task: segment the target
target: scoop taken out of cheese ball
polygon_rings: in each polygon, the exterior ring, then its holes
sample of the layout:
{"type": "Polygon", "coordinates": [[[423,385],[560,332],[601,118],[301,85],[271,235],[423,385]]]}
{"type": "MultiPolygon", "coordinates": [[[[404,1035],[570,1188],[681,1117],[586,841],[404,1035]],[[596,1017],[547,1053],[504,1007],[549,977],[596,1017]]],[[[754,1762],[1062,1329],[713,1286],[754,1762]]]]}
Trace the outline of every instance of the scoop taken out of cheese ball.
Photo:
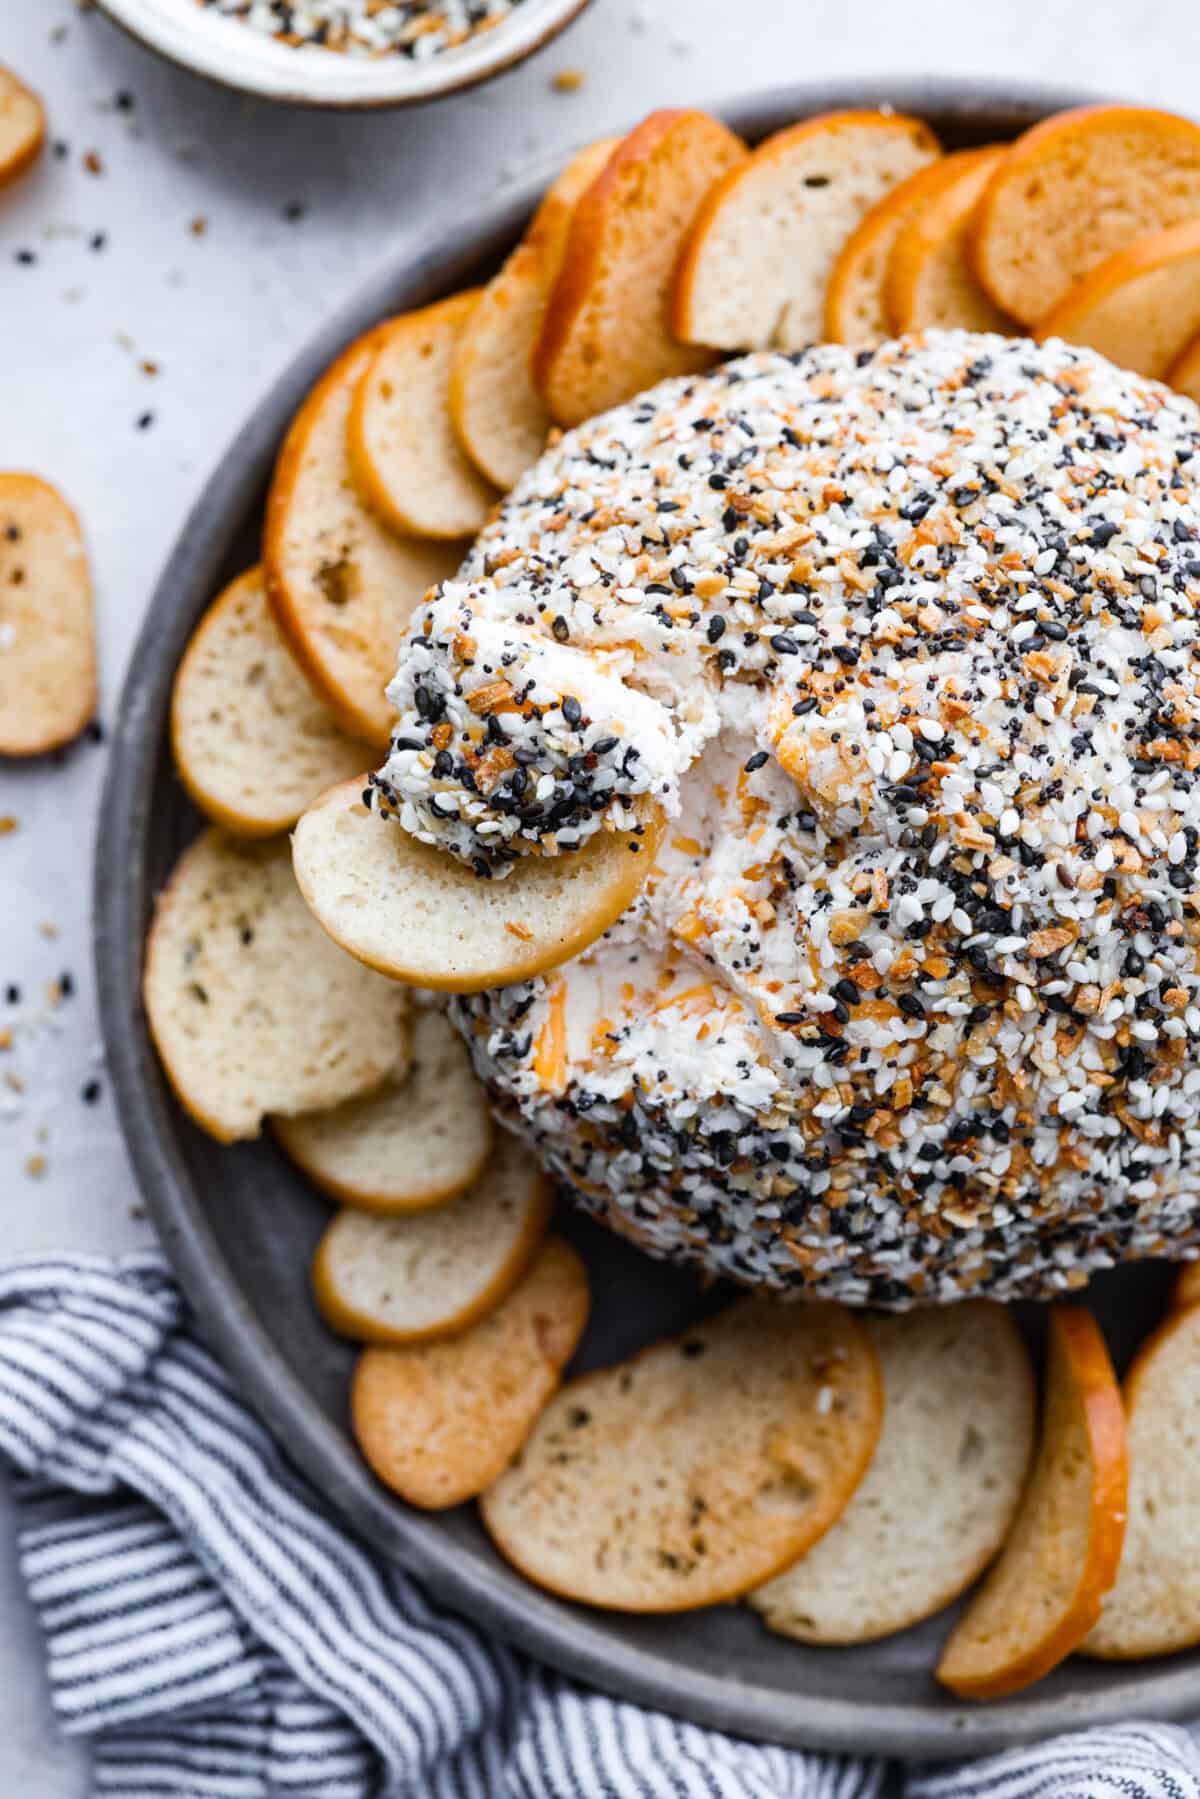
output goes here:
{"type": "Polygon", "coordinates": [[[752,1286],[890,1306],[1061,1292],[1121,1258],[1176,1253],[1200,1241],[1200,774],[1200,500],[1200,409],[1084,349],[960,333],[925,334],[860,352],[837,346],[751,357],[666,384],[568,435],[525,476],[449,582],[414,620],[390,694],[401,718],[374,800],[403,827],[498,879],[524,854],[569,854],[652,799],[669,820],[657,863],[632,908],[585,953],[549,976],[454,1001],[455,1017],[502,1112],[587,1208],[658,1256],[688,1259],[752,1286]]]}

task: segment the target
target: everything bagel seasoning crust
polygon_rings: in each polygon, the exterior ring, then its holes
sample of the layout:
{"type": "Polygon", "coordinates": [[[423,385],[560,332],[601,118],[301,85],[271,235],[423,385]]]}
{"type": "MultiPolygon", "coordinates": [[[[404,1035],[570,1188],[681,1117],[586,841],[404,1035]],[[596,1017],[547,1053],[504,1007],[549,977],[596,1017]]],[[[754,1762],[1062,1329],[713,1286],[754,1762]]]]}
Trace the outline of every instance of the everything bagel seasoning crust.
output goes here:
{"type": "Polygon", "coordinates": [[[707,375],[671,382],[567,436],[522,480],[461,571],[415,620],[391,694],[402,716],[376,802],[408,828],[498,875],[521,853],[566,854],[651,794],[671,820],[657,866],[633,909],[583,957],[543,980],[455,1002],[456,1017],[503,1112],[588,1207],[648,1249],[757,1286],[890,1306],[1059,1292],[1121,1258],[1174,1252],[1200,1241],[1193,1207],[1200,1185],[1200,654],[1200,412],[1188,401],[1078,348],[956,333],[916,336],[867,353],[836,347],[748,357],[707,375]]]}

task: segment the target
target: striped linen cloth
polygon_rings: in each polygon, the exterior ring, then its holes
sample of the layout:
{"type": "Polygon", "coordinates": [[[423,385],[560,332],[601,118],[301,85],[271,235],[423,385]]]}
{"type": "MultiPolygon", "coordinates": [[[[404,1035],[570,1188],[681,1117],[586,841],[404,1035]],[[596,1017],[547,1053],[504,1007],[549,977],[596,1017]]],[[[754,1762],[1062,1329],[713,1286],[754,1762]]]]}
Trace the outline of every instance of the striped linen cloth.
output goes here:
{"type": "Polygon", "coordinates": [[[1185,1731],[1151,1724],[1089,1733],[963,1767],[889,1772],[883,1764],[748,1743],[587,1691],[506,1649],[432,1603],[400,1568],[375,1556],[332,1517],[235,1394],[224,1371],[194,1335],[187,1310],[163,1260],[145,1255],[114,1263],[83,1257],[25,1260],[0,1272],[0,1461],[12,1469],[22,1567],[45,1633],[51,1690],[63,1730],[93,1739],[93,1793],[129,1799],[697,1799],[873,1799],[889,1790],[917,1799],[1200,1799],[1200,1759],[1185,1731]]]}

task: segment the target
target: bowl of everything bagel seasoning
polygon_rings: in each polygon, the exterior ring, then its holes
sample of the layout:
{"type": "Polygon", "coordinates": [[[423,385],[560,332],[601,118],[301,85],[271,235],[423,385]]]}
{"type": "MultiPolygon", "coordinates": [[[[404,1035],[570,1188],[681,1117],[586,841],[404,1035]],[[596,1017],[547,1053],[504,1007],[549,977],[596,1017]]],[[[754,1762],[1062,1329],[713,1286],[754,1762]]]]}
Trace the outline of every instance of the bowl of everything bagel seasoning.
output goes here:
{"type": "Polygon", "coordinates": [[[480,83],[522,60],[555,37],[588,4],[588,0],[100,0],[107,14],[147,45],[178,64],[224,84],[271,99],[336,108],[385,107],[435,98],[480,83]]]}

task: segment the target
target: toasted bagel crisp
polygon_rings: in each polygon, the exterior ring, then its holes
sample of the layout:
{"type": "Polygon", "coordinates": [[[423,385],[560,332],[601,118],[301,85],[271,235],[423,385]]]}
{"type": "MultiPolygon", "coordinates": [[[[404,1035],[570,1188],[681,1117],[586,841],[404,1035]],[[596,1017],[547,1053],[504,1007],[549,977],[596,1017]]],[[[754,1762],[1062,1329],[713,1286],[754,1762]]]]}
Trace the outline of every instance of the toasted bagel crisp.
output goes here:
{"type": "Polygon", "coordinates": [[[314,1293],[323,1316],[337,1332],[354,1340],[387,1346],[440,1340],[468,1329],[501,1302],[523,1276],[547,1228],[553,1204],[551,1184],[523,1145],[504,1133],[489,1165],[474,1186],[442,1206],[402,1216],[384,1217],[346,1208],[334,1218],[317,1249],[312,1271],[314,1293]]]}
{"type": "Polygon", "coordinates": [[[56,489],[30,473],[0,473],[0,756],[24,757],[43,754],[74,739],[92,718],[96,704],[96,650],[92,585],[81,527],[74,511],[56,489]]]}
{"type": "Polygon", "coordinates": [[[788,1569],[748,1597],[771,1629],[804,1642],[827,1644],[865,1643],[898,1632],[939,1611],[973,1582],[1002,1547],[1020,1501],[1034,1444],[1036,1393],[1029,1353],[1008,1308],[977,1301],[885,1317],[868,1314],[863,1321],[881,1363],[885,1400],[883,1430],[870,1467],[841,1517],[823,1538],[788,1569]]]}
{"type": "Polygon", "coordinates": [[[652,867],[662,827],[661,814],[653,814],[640,835],[598,833],[581,850],[555,857],[525,856],[504,879],[484,879],[450,854],[421,843],[362,803],[365,778],[333,789],[303,815],[294,837],[294,858],[300,890],[319,923],[342,948],[371,967],[409,984],[470,993],[534,977],[577,955],[606,930],[633,901],[652,867]]]}
{"type": "Polygon", "coordinates": [[[478,302],[479,290],[471,290],[394,319],[385,326],[375,354],[357,382],[349,419],[348,438],[351,467],[365,500],[392,529],[405,536],[457,540],[476,535],[486,522],[497,494],[466,455],[452,428],[448,404],[450,373],[461,339],[478,302]]]}
{"type": "Polygon", "coordinates": [[[313,390],[290,428],[278,460],[268,500],[263,549],[264,579],[277,620],[303,669],[349,733],[379,747],[389,741],[392,715],[385,696],[408,620],[433,585],[455,573],[465,545],[397,537],[366,506],[352,475],[347,444],[349,417],[356,387],[387,337],[388,325],[375,328],[347,349],[313,390]]]}
{"type": "Polygon", "coordinates": [[[1137,1354],[1122,1388],[1128,1422],[1129,1463],[1128,1522],[1119,1572],[1095,1626],[1082,1646],[1086,1654],[1105,1660],[1126,1661],[1174,1653],[1200,1643],[1200,1567],[1196,1556],[1197,1521],[1200,1516],[1200,1457],[1197,1453],[1197,1393],[1200,1382],[1200,1306],[1192,1303],[1173,1309],[1137,1354]]]}
{"type": "Polygon", "coordinates": [[[1200,329],[1200,221],[1192,221],[1140,237],[1092,269],[1071,288],[1038,323],[1036,334],[1041,340],[1056,337],[1095,349],[1117,365],[1156,379],[1167,380],[1200,329]]]}
{"type": "Polygon", "coordinates": [[[44,144],[46,125],[42,101],[11,70],[0,66],[0,187],[4,187],[25,172],[37,159],[44,144]]]}
{"type": "Polygon", "coordinates": [[[306,1112],[338,1104],[403,1072],[409,1058],[406,993],[343,957],[312,921],[295,888],[286,839],[247,843],[210,829],[183,854],[158,902],[147,942],[143,992],[147,1020],[164,1069],[181,1103],[199,1125],[223,1143],[256,1137],[265,1115],[306,1112]]]}
{"type": "Polygon", "coordinates": [[[894,332],[931,328],[1015,333],[1014,322],[996,307],[974,275],[969,254],[971,224],[980,196],[1005,153],[1001,147],[956,152],[940,161],[920,206],[895,238],[888,266],[884,298],[894,332]]]}
{"type": "Polygon", "coordinates": [[[798,349],[821,338],[826,293],[837,256],[847,238],[882,197],[939,155],[939,143],[923,121],[895,114],[864,110],[823,114],[773,135],[711,189],[691,230],[678,266],[672,299],[672,326],[684,341],[723,350],[798,349]]]}
{"type": "Polygon", "coordinates": [[[744,144],[716,119],[700,111],[665,110],[651,114],[621,144],[574,208],[561,269],[550,296],[534,360],[534,380],[551,415],[561,425],[576,425],[668,377],[700,371],[712,364],[712,353],[679,343],[668,325],[668,304],[677,255],[710,184],[748,156],[744,144]]]}
{"type": "Polygon", "coordinates": [[[995,168],[973,224],[973,256],[976,275],[998,308],[1031,326],[1046,316],[1063,295],[1094,267],[1135,238],[1200,216],[1200,125],[1179,116],[1142,106],[1090,105],[1051,116],[1019,137],[995,168]]]}
{"type": "Polygon", "coordinates": [[[451,1341],[400,1348],[367,1348],[354,1371],[351,1400],[353,1428],[363,1454],[378,1477],[411,1504],[439,1510],[475,1497],[497,1479],[527,1438],[576,1347],[587,1320],[590,1298],[586,1269],[568,1244],[553,1236],[544,1242],[524,1277],[495,1310],[451,1341]]]}
{"type": "Polygon", "coordinates": [[[844,243],[831,272],[825,300],[824,335],[828,341],[850,344],[875,344],[890,335],[892,328],[886,302],[886,280],[892,249],[900,233],[941,186],[944,157],[936,157],[891,189],[865,216],[844,243]]]}
{"type": "Polygon", "coordinates": [[[1181,1309],[1200,1301],[1200,1261],[1193,1261],[1185,1264],[1180,1270],[1171,1297],[1172,1308],[1181,1309]]]}
{"type": "Polygon", "coordinates": [[[388,1082],[376,1092],[326,1111],[273,1120],[274,1132],[291,1159],[323,1190],[346,1205],[377,1213],[396,1214],[425,1209],[451,1199],[481,1178],[492,1149],[492,1127],[486,1092],[474,1074],[465,1044],[443,1013],[421,1009],[413,1015],[410,1065],[402,1077],[388,1082]]]}
{"type": "Polygon", "coordinates": [[[177,671],[172,699],[171,735],[177,770],[194,803],[214,821],[236,835],[265,836],[288,830],[314,798],[361,767],[366,755],[363,744],[345,734],[296,661],[267,600],[260,568],[251,569],[231,583],[209,608],[194,633],[177,671]]]}
{"type": "Polygon", "coordinates": [[[534,384],[532,364],[551,291],[560,271],[576,203],[606,165],[620,139],[604,139],[578,152],[550,188],[519,244],[482,294],[462,329],[452,363],[448,399],[451,420],[463,448],[482,474],[500,490],[510,489],[541,453],[554,422],[534,384]]]}
{"type": "Polygon", "coordinates": [[[1087,1309],[1059,1305],[1050,1312],[1050,1347],[1040,1447],[1032,1477],[1003,1553],[950,1636],[937,1669],[937,1678],[961,1698],[990,1699],[1017,1692],[1043,1677],[1082,1643],[1100,1614],[1102,1601],[1117,1576],[1124,1534],[1128,1464],[1125,1418],[1119,1388],[1099,1327],[1087,1309]]]}
{"type": "Polygon", "coordinates": [[[877,1359],[862,1324],[847,1310],[817,1303],[791,1307],[748,1298],[674,1338],[648,1347],[632,1360],[570,1382],[553,1398],[517,1459],[480,1501],[484,1522],[501,1553],[537,1584],[582,1603],[641,1612],[668,1612],[721,1603],[756,1587],[808,1549],[841,1515],[865,1471],[881,1430],[882,1389],[877,1359]]]}
{"type": "Polygon", "coordinates": [[[1167,373],[1166,378],[1170,386],[1200,404],[1200,331],[1196,336],[1187,344],[1167,373]]]}

